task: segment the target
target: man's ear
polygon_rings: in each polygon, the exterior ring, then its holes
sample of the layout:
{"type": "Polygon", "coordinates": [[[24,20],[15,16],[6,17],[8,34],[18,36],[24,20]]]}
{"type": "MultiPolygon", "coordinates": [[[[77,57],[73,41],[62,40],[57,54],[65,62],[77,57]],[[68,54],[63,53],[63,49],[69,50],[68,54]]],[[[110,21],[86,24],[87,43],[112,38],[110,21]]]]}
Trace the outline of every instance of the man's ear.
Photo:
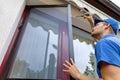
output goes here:
{"type": "Polygon", "coordinates": [[[105,29],[106,29],[110,28],[110,24],[105,24],[105,29]]]}

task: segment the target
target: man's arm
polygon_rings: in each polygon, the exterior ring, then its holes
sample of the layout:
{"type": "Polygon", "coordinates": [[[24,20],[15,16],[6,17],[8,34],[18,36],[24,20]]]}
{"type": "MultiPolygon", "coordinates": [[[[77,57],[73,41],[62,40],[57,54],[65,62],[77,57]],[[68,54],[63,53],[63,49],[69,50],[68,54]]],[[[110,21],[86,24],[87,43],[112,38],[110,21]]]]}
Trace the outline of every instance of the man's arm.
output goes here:
{"type": "Polygon", "coordinates": [[[113,65],[103,61],[101,61],[100,64],[100,69],[102,76],[105,80],[120,80],[120,67],[119,67],[115,65],[113,65]]]}
{"type": "Polygon", "coordinates": [[[65,63],[66,64],[63,64],[66,69],[62,70],[66,73],[69,73],[74,79],[79,80],[104,80],[102,79],[92,78],[80,73],[76,66],[75,65],[75,64],[71,58],[70,61],[71,59],[71,63],[66,60],[65,63]]]}
{"type": "Polygon", "coordinates": [[[84,16],[84,19],[87,19],[90,24],[91,30],[93,30],[94,26],[94,20],[92,14],[89,12],[86,13],[90,15],[88,16],[84,16]]]}
{"type": "MultiPolygon", "coordinates": [[[[87,19],[90,24],[91,30],[93,31],[95,29],[93,29],[95,25],[94,24],[94,20],[92,14],[89,12],[86,13],[90,15],[88,16],[84,16],[84,19],[87,19]]],[[[99,41],[97,39],[93,37],[95,41],[99,41]]]]}
{"type": "Polygon", "coordinates": [[[87,76],[83,74],[79,74],[81,75],[78,77],[79,78],[75,80],[104,80],[101,78],[92,78],[87,76]]]}

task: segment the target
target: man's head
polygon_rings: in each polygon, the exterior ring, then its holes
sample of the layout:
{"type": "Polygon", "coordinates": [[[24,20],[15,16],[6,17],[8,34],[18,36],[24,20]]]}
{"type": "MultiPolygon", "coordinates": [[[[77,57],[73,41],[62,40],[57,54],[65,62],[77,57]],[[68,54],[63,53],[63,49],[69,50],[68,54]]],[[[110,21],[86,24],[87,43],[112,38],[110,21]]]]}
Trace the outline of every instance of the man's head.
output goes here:
{"type": "Polygon", "coordinates": [[[109,19],[102,20],[94,19],[94,23],[95,27],[94,26],[92,33],[90,34],[94,37],[101,37],[105,35],[106,34],[117,34],[119,28],[118,23],[115,19],[111,18],[107,18],[109,19]]]}

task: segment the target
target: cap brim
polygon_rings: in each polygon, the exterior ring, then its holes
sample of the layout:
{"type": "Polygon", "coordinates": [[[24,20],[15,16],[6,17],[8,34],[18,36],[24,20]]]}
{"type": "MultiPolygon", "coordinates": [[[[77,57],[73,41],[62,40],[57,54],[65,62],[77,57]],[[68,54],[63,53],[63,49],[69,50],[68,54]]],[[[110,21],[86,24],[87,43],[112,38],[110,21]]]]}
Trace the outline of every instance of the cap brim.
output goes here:
{"type": "Polygon", "coordinates": [[[95,19],[94,20],[94,24],[96,27],[96,24],[100,22],[105,22],[103,20],[95,19]]]}

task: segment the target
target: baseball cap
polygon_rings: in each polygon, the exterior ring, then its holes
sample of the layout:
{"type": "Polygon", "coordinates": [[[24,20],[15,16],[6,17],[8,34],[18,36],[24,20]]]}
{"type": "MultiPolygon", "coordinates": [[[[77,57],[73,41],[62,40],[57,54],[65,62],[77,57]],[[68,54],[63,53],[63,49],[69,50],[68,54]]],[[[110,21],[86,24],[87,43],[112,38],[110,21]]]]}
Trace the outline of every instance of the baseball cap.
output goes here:
{"type": "Polygon", "coordinates": [[[110,24],[110,25],[112,28],[115,34],[117,35],[118,30],[119,28],[118,21],[112,18],[110,18],[102,20],[98,19],[94,19],[94,25],[95,25],[100,22],[105,22],[109,24],[110,24]]]}

